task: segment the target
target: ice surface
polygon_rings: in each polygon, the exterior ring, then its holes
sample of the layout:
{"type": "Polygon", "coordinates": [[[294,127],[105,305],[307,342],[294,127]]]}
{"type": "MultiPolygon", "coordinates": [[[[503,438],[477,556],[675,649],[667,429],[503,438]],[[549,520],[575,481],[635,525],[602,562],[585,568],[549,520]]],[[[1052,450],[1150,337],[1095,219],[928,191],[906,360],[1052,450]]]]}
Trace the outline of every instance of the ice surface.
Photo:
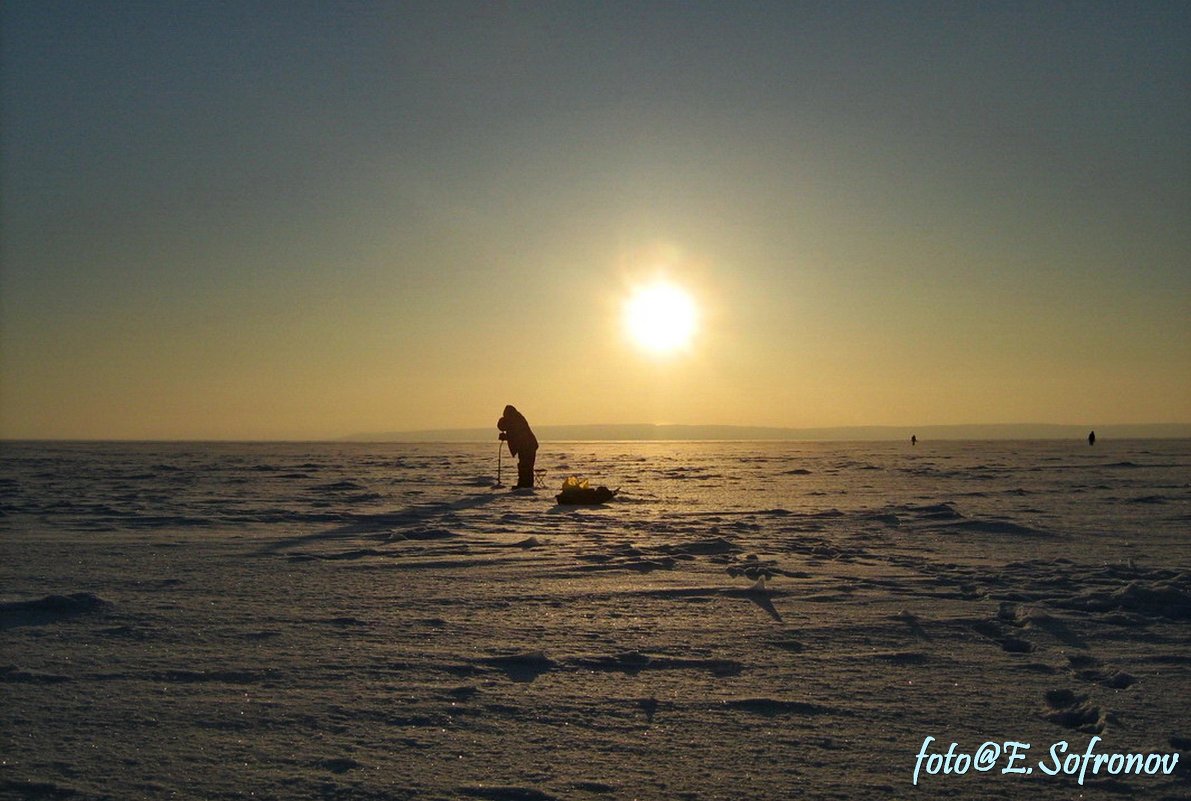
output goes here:
{"type": "Polygon", "coordinates": [[[1110,751],[1186,750],[1191,740],[1191,442],[1007,443],[543,443],[538,462],[553,476],[579,474],[622,493],[600,507],[558,507],[554,488],[524,495],[494,488],[496,462],[490,445],[2,444],[0,453],[0,798],[696,799],[1090,797],[1185,798],[1189,775],[1094,777],[1083,787],[1063,776],[929,776],[929,784],[911,785],[915,756],[926,735],[973,751],[987,740],[1033,742],[1032,765],[1059,739],[1080,750],[1095,733],[1110,751]]]}

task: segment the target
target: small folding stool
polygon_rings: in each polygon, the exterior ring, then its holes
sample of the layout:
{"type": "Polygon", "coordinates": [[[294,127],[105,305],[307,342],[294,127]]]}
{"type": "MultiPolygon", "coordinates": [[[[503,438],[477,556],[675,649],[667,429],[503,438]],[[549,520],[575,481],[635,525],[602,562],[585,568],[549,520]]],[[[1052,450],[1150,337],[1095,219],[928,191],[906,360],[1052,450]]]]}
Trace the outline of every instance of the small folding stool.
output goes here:
{"type": "Polygon", "coordinates": [[[535,487],[540,488],[546,488],[545,479],[546,469],[542,468],[536,468],[534,472],[535,487]]]}

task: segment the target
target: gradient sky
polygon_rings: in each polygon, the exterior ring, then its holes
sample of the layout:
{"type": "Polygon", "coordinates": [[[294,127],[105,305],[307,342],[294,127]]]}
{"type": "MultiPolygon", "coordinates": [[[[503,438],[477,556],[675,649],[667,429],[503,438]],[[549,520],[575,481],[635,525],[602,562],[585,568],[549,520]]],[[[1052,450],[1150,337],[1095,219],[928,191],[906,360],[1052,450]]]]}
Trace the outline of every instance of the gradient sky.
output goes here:
{"type": "Polygon", "coordinates": [[[1,6],[2,156],[0,182],[0,436],[108,438],[329,438],[355,432],[493,425],[505,402],[519,406],[534,424],[653,422],[803,426],[1042,422],[1085,424],[1191,422],[1191,2],[665,3],[6,2],[1,6]],[[664,359],[635,349],[620,332],[620,307],[631,286],[661,273],[686,286],[700,302],[702,326],[689,351],[664,359]]]}

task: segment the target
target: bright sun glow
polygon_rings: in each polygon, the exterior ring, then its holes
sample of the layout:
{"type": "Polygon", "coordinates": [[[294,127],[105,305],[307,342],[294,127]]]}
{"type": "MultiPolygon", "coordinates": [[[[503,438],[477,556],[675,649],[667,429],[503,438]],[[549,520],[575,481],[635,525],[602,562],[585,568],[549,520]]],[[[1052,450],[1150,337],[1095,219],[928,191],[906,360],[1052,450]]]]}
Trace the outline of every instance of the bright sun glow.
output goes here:
{"type": "Polygon", "coordinates": [[[681,349],[688,345],[696,330],[697,322],[696,306],[690,295],[680,288],[670,283],[659,282],[636,290],[628,300],[625,307],[625,324],[629,336],[634,343],[646,350],[658,354],[665,354],[681,349]]]}

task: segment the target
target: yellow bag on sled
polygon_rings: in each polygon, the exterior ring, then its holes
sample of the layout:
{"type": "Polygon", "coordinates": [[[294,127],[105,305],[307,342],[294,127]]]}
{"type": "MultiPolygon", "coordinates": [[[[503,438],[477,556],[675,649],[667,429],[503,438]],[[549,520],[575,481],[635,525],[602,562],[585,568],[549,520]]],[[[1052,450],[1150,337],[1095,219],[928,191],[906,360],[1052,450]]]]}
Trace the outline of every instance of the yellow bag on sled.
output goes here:
{"type": "Polygon", "coordinates": [[[603,503],[615,496],[618,490],[610,490],[606,487],[590,488],[588,480],[573,476],[569,476],[563,483],[561,492],[556,497],[558,504],[598,504],[603,503]]]}

